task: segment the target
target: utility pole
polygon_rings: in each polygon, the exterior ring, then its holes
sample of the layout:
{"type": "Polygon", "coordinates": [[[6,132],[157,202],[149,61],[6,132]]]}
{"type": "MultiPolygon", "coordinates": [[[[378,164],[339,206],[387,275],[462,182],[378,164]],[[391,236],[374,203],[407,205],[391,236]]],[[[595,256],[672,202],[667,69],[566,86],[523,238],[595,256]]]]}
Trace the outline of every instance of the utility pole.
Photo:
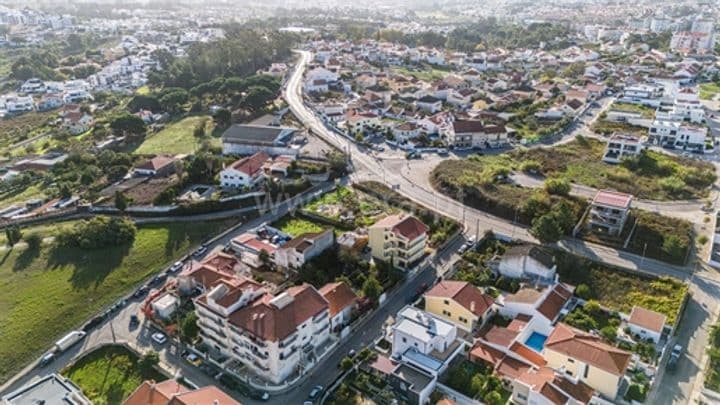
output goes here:
{"type": "Polygon", "coordinates": [[[646,252],[647,247],[647,243],[645,243],[644,246],[642,255],[640,265],[640,267],[642,267],[644,263],[646,252]]]}

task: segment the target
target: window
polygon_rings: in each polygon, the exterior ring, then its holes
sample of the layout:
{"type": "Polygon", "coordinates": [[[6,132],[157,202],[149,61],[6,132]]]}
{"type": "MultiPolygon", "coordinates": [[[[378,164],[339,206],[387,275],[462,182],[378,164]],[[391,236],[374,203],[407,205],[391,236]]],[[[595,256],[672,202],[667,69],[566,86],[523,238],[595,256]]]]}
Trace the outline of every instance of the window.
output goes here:
{"type": "Polygon", "coordinates": [[[407,339],[404,337],[402,337],[402,341],[403,343],[407,343],[407,339]]]}
{"type": "Polygon", "coordinates": [[[574,376],[573,375],[572,371],[568,370],[565,370],[565,373],[570,376],[574,376]]]}
{"type": "Polygon", "coordinates": [[[588,378],[589,371],[589,367],[586,363],[584,371],[584,378],[588,378]]]}
{"type": "Polygon", "coordinates": [[[574,363],[574,359],[569,358],[566,360],[570,363],[574,363]]]}
{"type": "Polygon", "coordinates": [[[449,305],[449,300],[444,300],[444,304],[447,305],[449,305]]]}

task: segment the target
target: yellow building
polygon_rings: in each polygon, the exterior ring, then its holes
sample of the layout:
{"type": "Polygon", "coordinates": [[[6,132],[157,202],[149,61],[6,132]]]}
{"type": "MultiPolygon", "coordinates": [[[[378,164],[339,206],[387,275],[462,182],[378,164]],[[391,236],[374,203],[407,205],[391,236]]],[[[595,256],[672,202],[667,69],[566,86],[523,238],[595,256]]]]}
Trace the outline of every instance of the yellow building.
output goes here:
{"type": "Polygon", "coordinates": [[[494,302],[493,298],[488,295],[483,293],[471,284],[467,282],[443,280],[425,294],[425,310],[439,317],[447,320],[453,323],[458,327],[467,331],[472,331],[481,326],[491,311],[494,302]]]}
{"type": "Polygon", "coordinates": [[[396,267],[405,269],[421,258],[423,255],[427,240],[428,227],[415,217],[405,214],[394,214],[380,220],[370,227],[368,231],[369,243],[373,257],[382,261],[391,262],[396,267]]]}
{"type": "Polygon", "coordinates": [[[601,338],[576,329],[559,322],[545,342],[543,354],[549,367],[562,371],[569,377],[578,379],[611,400],[616,397],[620,384],[631,360],[631,353],[602,342],[601,338]]]}

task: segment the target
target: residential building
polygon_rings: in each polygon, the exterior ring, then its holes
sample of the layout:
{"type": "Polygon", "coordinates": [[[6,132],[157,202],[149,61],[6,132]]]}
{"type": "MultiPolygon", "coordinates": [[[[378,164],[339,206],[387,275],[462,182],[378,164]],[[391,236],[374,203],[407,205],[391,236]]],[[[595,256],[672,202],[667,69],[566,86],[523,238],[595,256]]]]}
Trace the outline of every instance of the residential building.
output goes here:
{"type": "Polygon", "coordinates": [[[405,214],[394,214],[381,219],[368,229],[369,244],[373,258],[392,263],[395,266],[403,269],[407,268],[423,256],[427,240],[428,226],[413,216],[405,214]]]}
{"type": "Polygon", "coordinates": [[[510,278],[531,280],[539,282],[550,283],[554,282],[557,267],[554,256],[539,246],[526,244],[510,247],[501,257],[498,267],[498,272],[501,276],[510,278]]]}
{"type": "Polygon", "coordinates": [[[602,190],[597,192],[591,203],[590,214],[588,224],[592,229],[600,231],[609,235],[616,236],[621,234],[629,213],[632,199],[631,195],[609,190],[602,190]]]}
{"type": "Polygon", "coordinates": [[[443,280],[424,294],[425,302],[425,311],[451,322],[461,329],[468,331],[473,331],[482,326],[492,312],[494,301],[492,297],[484,293],[468,282],[443,280]]]}
{"type": "Polygon", "coordinates": [[[457,329],[454,324],[411,306],[407,306],[398,313],[396,321],[392,328],[392,357],[414,366],[434,376],[441,374],[447,367],[454,357],[463,350],[464,344],[457,340],[457,329]]]}
{"type": "Polygon", "coordinates": [[[41,403],[49,405],[91,405],[92,403],[83,393],[81,389],[68,379],[58,374],[49,374],[43,377],[36,377],[32,379],[26,384],[14,391],[2,397],[1,405],[25,405],[41,403]]]}
{"type": "Polygon", "coordinates": [[[175,311],[179,306],[179,301],[177,297],[170,293],[166,293],[152,301],[151,306],[153,315],[161,319],[166,320],[170,320],[175,311]]]}
{"type": "Polygon", "coordinates": [[[346,127],[350,133],[360,133],[369,129],[374,129],[380,127],[380,117],[373,112],[365,112],[353,113],[348,115],[346,122],[346,127]]]}
{"type": "Polygon", "coordinates": [[[549,367],[559,371],[571,378],[576,378],[596,390],[608,399],[613,400],[616,396],[626,371],[631,362],[631,353],[602,342],[600,337],[578,330],[562,323],[558,323],[545,342],[543,353],[549,367]]]}
{"type": "Polygon", "coordinates": [[[319,292],[327,301],[329,306],[330,326],[332,332],[339,333],[345,325],[349,324],[352,319],[353,315],[357,308],[358,301],[358,297],[349,285],[343,282],[329,283],[320,288],[319,292]]]}
{"type": "Polygon", "coordinates": [[[572,297],[574,291],[574,287],[563,283],[559,283],[552,286],[539,288],[527,287],[522,288],[515,293],[506,295],[497,299],[498,307],[498,312],[505,317],[515,318],[519,315],[525,315],[531,317],[537,321],[542,321],[545,327],[555,322],[559,317],[572,297]]]}
{"type": "Polygon", "coordinates": [[[21,85],[20,92],[26,94],[37,94],[44,93],[46,90],[45,83],[40,79],[36,78],[32,78],[27,80],[21,85]]]}
{"type": "Polygon", "coordinates": [[[263,151],[271,156],[282,155],[288,155],[293,156],[297,155],[297,150],[290,146],[290,142],[297,129],[289,127],[279,127],[256,125],[234,124],[225,131],[222,136],[223,154],[251,155],[261,151],[263,151]]]}
{"type": "Polygon", "coordinates": [[[620,134],[616,133],[611,136],[607,144],[602,160],[607,163],[617,164],[626,158],[638,156],[643,151],[643,144],[642,140],[634,136],[626,134],[620,134]]]}
{"type": "Polygon", "coordinates": [[[278,295],[270,294],[253,282],[230,283],[222,281],[213,288],[194,300],[200,331],[204,342],[214,349],[246,366],[259,376],[276,384],[286,380],[300,367],[309,367],[318,357],[317,349],[323,346],[329,338],[330,328],[328,303],[316,289],[308,284],[291,287],[278,295]]]}
{"type": "Polygon", "coordinates": [[[440,111],[442,108],[442,100],[432,96],[426,94],[426,96],[419,98],[415,103],[418,108],[433,114],[440,111]]]}
{"type": "Polygon", "coordinates": [[[390,373],[386,375],[386,379],[396,394],[404,396],[408,403],[415,405],[420,405],[427,404],[433,391],[434,391],[437,381],[437,377],[409,364],[399,364],[390,373]]]}
{"type": "Polygon", "coordinates": [[[650,339],[657,344],[659,343],[666,325],[667,317],[663,314],[637,306],[634,306],[627,321],[628,329],[629,327],[631,333],[638,336],[642,339],[650,339]]]}
{"type": "Polygon", "coordinates": [[[265,179],[265,173],[264,166],[267,161],[270,160],[270,156],[264,151],[260,151],[250,156],[238,160],[221,170],[220,175],[220,185],[224,188],[239,188],[252,187],[259,183],[265,179]]]}
{"type": "Polygon", "coordinates": [[[698,32],[681,31],[673,33],[670,43],[670,51],[686,54],[693,53],[704,53],[711,52],[713,48],[713,35],[705,32],[698,32]]]}
{"type": "Polygon", "coordinates": [[[581,381],[565,376],[549,367],[541,367],[539,368],[532,368],[521,373],[513,380],[512,389],[511,403],[519,405],[532,404],[556,404],[579,405],[589,404],[595,397],[595,391],[588,385],[581,381]]]}
{"type": "Polygon", "coordinates": [[[247,232],[240,235],[232,239],[230,243],[231,248],[240,258],[243,263],[253,268],[259,268],[265,265],[263,261],[263,254],[267,254],[268,260],[273,260],[275,253],[278,248],[278,244],[271,242],[269,239],[261,238],[256,234],[247,232]]]}
{"type": "Polygon", "coordinates": [[[193,389],[187,387],[172,378],[161,382],[156,382],[152,380],[146,380],[137,387],[123,403],[123,405],[197,405],[201,404],[224,405],[240,405],[240,403],[215,386],[209,386],[193,389]]]}
{"type": "Polygon", "coordinates": [[[73,135],[78,135],[87,131],[88,131],[93,123],[93,117],[90,115],[83,112],[68,112],[63,115],[63,127],[69,132],[73,135]]]}
{"type": "Polygon", "coordinates": [[[135,167],[133,173],[138,176],[154,176],[165,177],[175,173],[176,167],[174,158],[166,156],[156,156],[135,167]]]}
{"type": "Polygon", "coordinates": [[[502,147],[508,144],[507,130],[504,125],[486,124],[482,121],[478,120],[463,120],[457,119],[450,124],[441,129],[442,137],[450,147],[459,149],[472,148],[477,148],[481,149],[502,147]]]}
{"type": "Polygon", "coordinates": [[[691,150],[694,149],[704,151],[708,131],[707,127],[685,124],[678,120],[659,120],[655,119],[649,129],[648,141],[653,144],[666,147],[687,149],[691,150]]]}
{"type": "Polygon", "coordinates": [[[420,128],[417,124],[410,122],[404,122],[397,125],[392,128],[392,132],[397,141],[412,139],[417,137],[420,133],[420,128]]]}
{"type": "Polygon", "coordinates": [[[275,264],[281,268],[290,269],[298,269],[311,259],[317,256],[334,244],[334,232],[330,228],[320,232],[306,233],[300,235],[285,243],[276,250],[274,256],[275,264]]]}

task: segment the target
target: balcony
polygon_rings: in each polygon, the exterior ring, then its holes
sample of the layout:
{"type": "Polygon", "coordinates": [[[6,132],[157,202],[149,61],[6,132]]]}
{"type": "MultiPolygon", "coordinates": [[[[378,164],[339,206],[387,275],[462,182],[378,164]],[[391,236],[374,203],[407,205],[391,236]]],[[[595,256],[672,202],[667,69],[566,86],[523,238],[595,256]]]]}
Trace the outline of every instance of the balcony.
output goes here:
{"type": "Polygon", "coordinates": [[[297,340],[298,336],[298,334],[296,333],[289,338],[279,344],[279,348],[283,348],[287,347],[297,340]]]}
{"type": "Polygon", "coordinates": [[[321,314],[313,318],[314,323],[318,323],[328,318],[329,314],[329,312],[327,311],[323,311],[321,314]]]}

